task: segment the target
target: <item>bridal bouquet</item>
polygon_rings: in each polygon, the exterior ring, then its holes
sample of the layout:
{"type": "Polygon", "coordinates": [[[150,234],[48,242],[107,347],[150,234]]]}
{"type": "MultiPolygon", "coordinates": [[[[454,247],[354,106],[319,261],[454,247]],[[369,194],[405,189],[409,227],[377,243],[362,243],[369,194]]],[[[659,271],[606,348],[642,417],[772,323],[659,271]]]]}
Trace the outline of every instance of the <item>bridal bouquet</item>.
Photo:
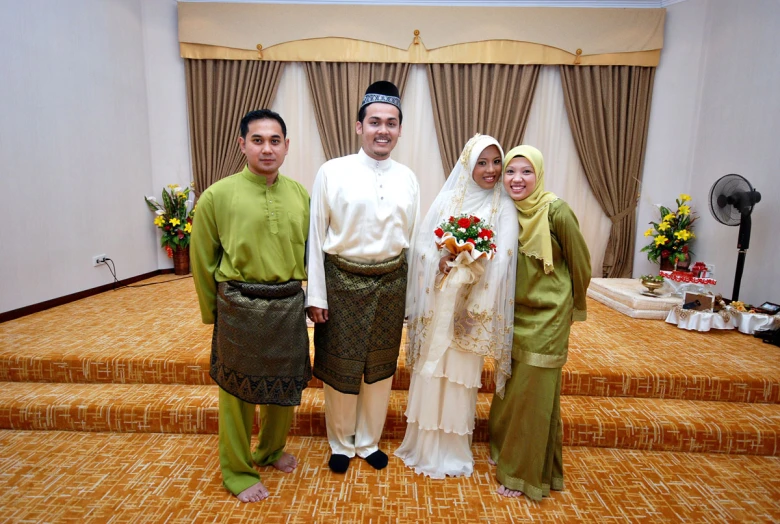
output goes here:
{"type": "Polygon", "coordinates": [[[489,260],[495,255],[496,247],[492,240],[495,235],[490,226],[474,215],[459,215],[449,217],[433,232],[437,238],[436,243],[437,247],[447,249],[451,254],[458,255],[463,252],[469,252],[473,259],[484,257],[489,260]]]}
{"type": "Polygon", "coordinates": [[[494,233],[490,226],[477,217],[470,215],[457,215],[445,220],[434,232],[436,237],[435,244],[440,249],[445,249],[457,257],[452,261],[447,262],[450,268],[449,273],[443,276],[440,282],[441,288],[454,287],[471,284],[479,280],[484,272],[484,266],[476,262],[480,259],[490,260],[495,256],[496,246],[493,242],[494,233]]]}
{"type": "Polygon", "coordinates": [[[438,293],[436,300],[436,314],[430,327],[430,342],[425,363],[420,369],[420,375],[426,379],[432,377],[438,363],[449,346],[455,329],[456,319],[456,306],[460,293],[468,286],[477,283],[485,272],[485,264],[479,260],[490,260],[496,255],[496,248],[492,226],[484,222],[478,217],[471,215],[459,215],[450,217],[434,230],[435,244],[439,249],[444,249],[455,256],[454,260],[448,260],[449,272],[437,273],[435,285],[438,293]]]}

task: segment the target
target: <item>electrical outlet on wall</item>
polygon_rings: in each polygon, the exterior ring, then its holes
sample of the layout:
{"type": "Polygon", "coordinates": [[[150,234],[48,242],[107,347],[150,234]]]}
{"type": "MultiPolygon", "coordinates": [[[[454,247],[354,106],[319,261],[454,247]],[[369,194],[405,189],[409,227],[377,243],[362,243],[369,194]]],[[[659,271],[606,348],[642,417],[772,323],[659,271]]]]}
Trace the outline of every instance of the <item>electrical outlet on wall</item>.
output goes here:
{"type": "Polygon", "coordinates": [[[105,263],[107,256],[108,255],[102,254],[101,255],[93,256],[92,258],[93,266],[97,266],[105,263]]]}

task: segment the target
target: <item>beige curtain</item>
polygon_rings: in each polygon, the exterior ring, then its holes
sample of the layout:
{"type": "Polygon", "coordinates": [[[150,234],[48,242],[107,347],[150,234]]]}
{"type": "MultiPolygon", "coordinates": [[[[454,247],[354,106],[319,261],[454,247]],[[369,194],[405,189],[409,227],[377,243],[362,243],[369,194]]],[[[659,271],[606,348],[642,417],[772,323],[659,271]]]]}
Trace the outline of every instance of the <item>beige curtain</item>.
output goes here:
{"type": "Polygon", "coordinates": [[[644,158],[655,68],[634,66],[560,66],[564,97],[570,125],[578,153],[590,185],[603,210],[613,223],[604,257],[603,277],[628,278],[632,273],[635,238],[636,208],[644,158]]]}
{"type": "Polygon", "coordinates": [[[240,121],[248,111],[269,107],[275,96],[280,77],[284,66],[283,62],[220,60],[201,60],[185,59],[185,69],[193,170],[196,191],[198,195],[214,182],[242,170],[246,160],[240,151],[238,143],[240,121]]]}
{"type": "Polygon", "coordinates": [[[354,63],[332,62],[305,62],[304,65],[312,96],[317,124],[326,158],[330,159],[356,153],[360,148],[359,138],[355,131],[358,110],[366,89],[372,83],[379,80],[388,80],[398,87],[402,97],[407,80],[410,64],[406,63],[354,63]]]}
{"type": "Polygon", "coordinates": [[[496,138],[505,150],[520,144],[525,130],[539,72],[540,65],[461,64],[429,64],[427,67],[435,124],[444,170],[447,175],[451,172],[465,143],[476,133],[488,134],[496,138]]]}

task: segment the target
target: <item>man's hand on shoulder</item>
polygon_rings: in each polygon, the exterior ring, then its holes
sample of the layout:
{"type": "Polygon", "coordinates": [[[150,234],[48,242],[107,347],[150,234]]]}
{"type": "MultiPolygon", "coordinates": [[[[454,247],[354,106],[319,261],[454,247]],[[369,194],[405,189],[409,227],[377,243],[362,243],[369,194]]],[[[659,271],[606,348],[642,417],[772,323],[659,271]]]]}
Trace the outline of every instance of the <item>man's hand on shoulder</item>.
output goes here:
{"type": "Polygon", "coordinates": [[[311,306],[306,309],[308,318],[316,323],[325,323],[328,319],[328,310],[326,309],[311,306]]]}

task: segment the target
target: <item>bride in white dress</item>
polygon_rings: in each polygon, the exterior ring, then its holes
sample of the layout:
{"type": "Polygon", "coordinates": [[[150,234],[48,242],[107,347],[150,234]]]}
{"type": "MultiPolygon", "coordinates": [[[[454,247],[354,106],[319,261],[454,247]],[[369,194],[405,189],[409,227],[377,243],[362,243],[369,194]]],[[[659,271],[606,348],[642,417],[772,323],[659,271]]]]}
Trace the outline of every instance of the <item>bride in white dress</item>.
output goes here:
{"type": "Polygon", "coordinates": [[[413,369],[406,413],[407,428],[403,443],[394,453],[417,472],[435,478],[472,474],[474,464],[471,443],[475,422],[476,403],[485,356],[495,361],[496,394],[503,396],[504,386],[511,372],[512,333],[518,230],[517,212],[501,181],[503,152],[498,142],[490,136],[476,134],[465,146],[458,161],[417,232],[409,255],[410,265],[407,301],[409,315],[406,354],[407,366],[413,369]],[[441,286],[451,268],[447,263],[455,258],[436,247],[434,230],[448,218],[462,214],[473,215],[492,226],[497,254],[490,260],[482,259],[474,263],[483,265],[484,271],[476,282],[459,286],[441,286]]]}

